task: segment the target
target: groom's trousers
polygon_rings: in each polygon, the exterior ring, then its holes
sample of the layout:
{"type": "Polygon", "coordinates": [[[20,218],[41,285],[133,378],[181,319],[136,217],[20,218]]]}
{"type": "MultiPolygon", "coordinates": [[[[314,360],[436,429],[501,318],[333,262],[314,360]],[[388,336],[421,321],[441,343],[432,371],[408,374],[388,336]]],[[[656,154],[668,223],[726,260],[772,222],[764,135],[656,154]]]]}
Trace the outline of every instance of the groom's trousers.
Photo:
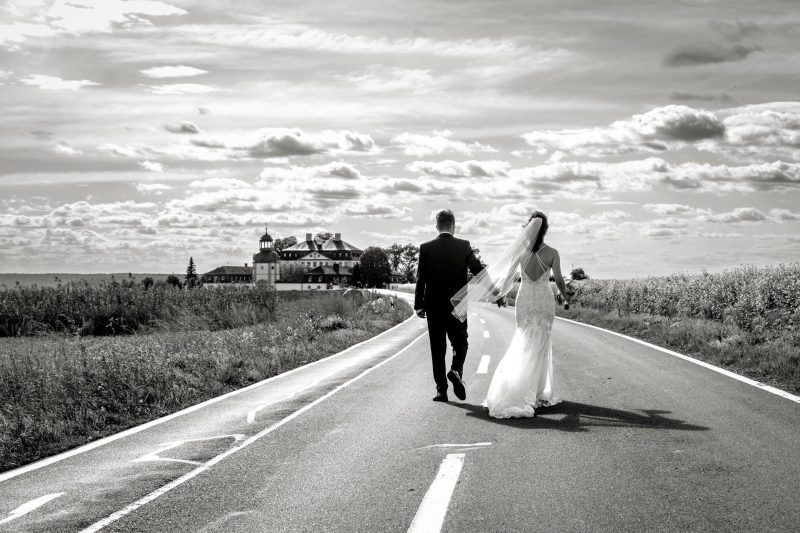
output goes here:
{"type": "Polygon", "coordinates": [[[450,309],[426,311],[426,315],[431,349],[433,372],[438,392],[447,392],[448,382],[446,375],[446,363],[447,339],[448,337],[453,349],[451,368],[463,376],[463,367],[468,348],[468,326],[466,320],[462,322],[452,315],[450,309]]]}

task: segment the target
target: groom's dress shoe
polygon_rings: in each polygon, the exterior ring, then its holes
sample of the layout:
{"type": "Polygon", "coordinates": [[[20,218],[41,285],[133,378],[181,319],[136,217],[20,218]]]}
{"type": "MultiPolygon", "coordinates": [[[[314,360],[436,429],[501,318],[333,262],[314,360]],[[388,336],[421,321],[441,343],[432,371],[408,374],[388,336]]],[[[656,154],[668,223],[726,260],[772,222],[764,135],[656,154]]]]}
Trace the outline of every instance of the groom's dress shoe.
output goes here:
{"type": "Polygon", "coordinates": [[[446,393],[438,393],[433,399],[433,401],[438,402],[446,402],[448,401],[448,397],[446,393]]]}
{"type": "Polygon", "coordinates": [[[454,392],[457,398],[462,401],[466,399],[466,395],[465,386],[460,376],[459,372],[452,370],[447,374],[447,378],[452,382],[454,392]]]}

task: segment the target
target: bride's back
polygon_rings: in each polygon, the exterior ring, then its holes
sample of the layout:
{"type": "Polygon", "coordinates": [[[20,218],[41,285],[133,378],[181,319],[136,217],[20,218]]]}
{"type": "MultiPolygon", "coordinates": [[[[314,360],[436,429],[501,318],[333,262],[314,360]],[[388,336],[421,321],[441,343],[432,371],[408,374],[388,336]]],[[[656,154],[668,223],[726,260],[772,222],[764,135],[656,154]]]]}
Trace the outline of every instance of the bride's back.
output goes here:
{"type": "Polygon", "coordinates": [[[521,262],[522,269],[527,277],[532,281],[536,281],[549,272],[553,264],[555,258],[557,254],[557,250],[543,243],[536,252],[532,252],[521,262]]]}

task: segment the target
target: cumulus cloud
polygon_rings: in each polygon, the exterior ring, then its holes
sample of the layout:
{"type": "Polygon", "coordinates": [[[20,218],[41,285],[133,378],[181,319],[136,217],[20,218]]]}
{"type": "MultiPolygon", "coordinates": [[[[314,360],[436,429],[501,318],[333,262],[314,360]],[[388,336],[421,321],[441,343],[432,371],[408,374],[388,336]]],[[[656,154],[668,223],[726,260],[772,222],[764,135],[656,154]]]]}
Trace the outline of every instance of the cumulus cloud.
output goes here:
{"type": "Polygon", "coordinates": [[[285,180],[306,180],[318,178],[336,178],[346,180],[358,180],[363,177],[359,170],[351,164],[343,161],[335,161],[323,165],[311,166],[273,167],[264,168],[258,177],[262,180],[278,179],[285,180]]]}
{"type": "Polygon", "coordinates": [[[158,173],[163,172],[163,164],[159,162],[145,160],[138,163],[143,168],[149,171],[158,173]]]}
{"type": "Polygon", "coordinates": [[[726,131],[722,121],[710,112],[681,105],[669,105],[663,107],[655,108],[643,114],[635,115],[629,119],[617,121],[607,127],[587,129],[537,131],[524,134],[523,138],[539,153],[543,155],[553,151],[561,151],[577,156],[597,157],[639,151],[659,152],[703,140],[722,137],[726,131]]]}
{"type": "Polygon", "coordinates": [[[174,84],[154,85],[150,86],[150,91],[156,94],[165,95],[203,95],[219,91],[219,89],[208,85],[189,83],[180,83],[174,84]]]}
{"type": "Polygon", "coordinates": [[[195,123],[188,121],[177,123],[169,123],[164,125],[164,129],[172,133],[185,134],[196,134],[200,133],[200,129],[195,123]]]}
{"type": "Polygon", "coordinates": [[[761,210],[751,207],[743,207],[741,208],[737,208],[729,212],[720,213],[704,216],[702,220],[715,223],[723,223],[727,224],[732,223],[762,222],[768,220],[768,216],[761,210]]]}
{"type": "Polygon", "coordinates": [[[436,162],[424,161],[415,161],[407,165],[406,169],[412,172],[421,172],[429,176],[458,178],[471,177],[483,178],[488,177],[504,177],[508,175],[507,171],[510,166],[509,162],[496,160],[484,161],[464,161],[462,162],[450,160],[436,162]]]}
{"type": "Polygon", "coordinates": [[[771,102],[724,109],[712,112],[681,105],[671,105],[657,108],[629,119],[617,121],[606,127],[563,130],[535,131],[522,136],[538,155],[550,155],[550,162],[564,160],[567,154],[578,157],[599,157],[620,155],[633,152],[662,152],[691,146],[697,149],[718,154],[742,162],[762,161],[766,163],[773,163],[780,159],[800,161],[800,102],[771,102]]]}
{"type": "Polygon", "coordinates": [[[411,210],[407,207],[401,207],[393,205],[369,202],[361,202],[359,203],[353,203],[347,206],[343,211],[346,215],[359,217],[378,218],[396,219],[406,217],[411,214],[411,210]]]}
{"type": "Polygon", "coordinates": [[[227,189],[236,188],[240,189],[244,188],[253,187],[245,181],[235,178],[215,177],[201,180],[195,180],[189,183],[189,187],[193,189],[227,189]]]}
{"type": "Polygon", "coordinates": [[[745,59],[755,52],[763,50],[759,45],[704,43],[683,45],[668,53],[664,59],[664,65],[671,67],[682,67],[741,61],[745,59]]]}
{"type": "Polygon", "coordinates": [[[65,141],[59,141],[53,148],[54,152],[61,154],[71,156],[81,155],[83,152],[79,149],[75,148],[65,141]]]}
{"type": "Polygon", "coordinates": [[[96,86],[102,84],[88,80],[65,80],[58,77],[37,74],[29,76],[20,80],[20,82],[26,85],[35,86],[43,90],[59,91],[66,90],[77,90],[89,86],[96,86]]]}
{"type": "Polygon", "coordinates": [[[779,221],[789,221],[800,220],[800,212],[795,212],[787,209],[779,208],[771,209],[769,213],[770,217],[779,221]]]}
{"type": "Polygon", "coordinates": [[[165,191],[172,190],[172,186],[166,184],[160,183],[138,183],[136,186],[137,192],[144,194],[161,195],[165,191]]]}
{"type": "Polygon", "coordinates": [[[774,102],[728,109],[720,112],[726,131],[724,138],[705,141],[698,145],[701,149],[743,160],[762,160],[778,158],[800,161],[800,102],[774,102]]]}
{"type": "Polygon", "coordinates": [[[653,238],[669,238],[687,234],[685,229],[666,228],[660,227],[644,227],[641,232],[646,236],[653,238]]]}
{"type": "Polygon", "coordinates": [[[152,78],[167,78],[194,77],[208,73],[209,71],[189,66],[180,65],[176,66],[167,66],[153,67],[139,71],[145,76],[152,78]]]}
{"type": "Polygon", "coordinates": [[[432,135],[413,134],[408,132],[395,136],[391,141],[391,143],[401,148],[406,155],[421,157],[449,152],[456,152],[468,155],[478,152],[497,152],[493,147],[476,142],[467,143],[449,138],[451,134],[448,130],[432,135]]]}
{"type": "Polygon", "coordinates": [[[698,208],[683,204],[665,203],[658,204],[646,204],[642,206],[645,210],[663,216],[693,216],[710,213],[710,210],[706,208],[698,208]]]}
{"type": "Polygon", "coordinates": [[[327,130],[317,134],[310,134],[297,128],[293,129],[263,129],[241,139],[225,139],[214,137],[202,137],[191,139],[193,145],[217,149],[221,148],[230,150],[232,153],[254,158],[270,158],[347,152],[378,153],[380,149],[369,135],[348,131],[337,131],[327,130]]]}

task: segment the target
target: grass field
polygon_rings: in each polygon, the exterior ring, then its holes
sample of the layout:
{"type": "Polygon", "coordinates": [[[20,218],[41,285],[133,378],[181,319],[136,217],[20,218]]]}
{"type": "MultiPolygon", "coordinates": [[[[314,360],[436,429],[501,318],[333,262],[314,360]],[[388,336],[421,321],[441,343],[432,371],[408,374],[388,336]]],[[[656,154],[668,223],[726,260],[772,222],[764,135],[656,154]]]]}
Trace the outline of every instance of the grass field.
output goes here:
{"type": "MultiPolygon", "coordinates": [[[[263,321],[253,325],[210,329],[204,320],[191,321],[185,313],[173,331],[161,325],[148,332],[107,336],[85,336],[50,333],[36,336],[0,338],[0,471],[4,471],[117,432],[340,351],[398,323],[410,315],[411,309],[401,301],[393,309],[389,305],[353,302],[334,292],[306,293],[280,293],[274,313],[262,314],[263,321]]],[[[259,316],[258,312],[245,306],[236,308],[245,316],[259,316]]]]}

